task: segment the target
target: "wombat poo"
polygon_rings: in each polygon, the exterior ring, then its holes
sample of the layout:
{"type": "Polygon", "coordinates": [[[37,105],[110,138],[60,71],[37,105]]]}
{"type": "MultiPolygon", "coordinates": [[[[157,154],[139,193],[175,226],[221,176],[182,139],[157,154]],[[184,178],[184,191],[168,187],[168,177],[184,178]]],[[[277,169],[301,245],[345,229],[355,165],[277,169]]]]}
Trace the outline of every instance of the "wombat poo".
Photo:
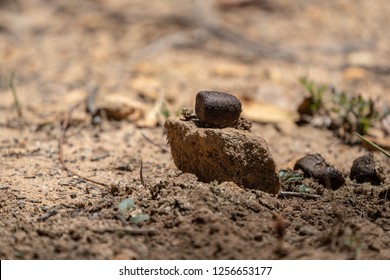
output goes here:
{"type": "Polygon", "coordinates": [[[273,194],[278,194],[280,187],[277,171],[277,167],[271,155],[265,140],[247,130],[230,127],[223,128],[210,127],[201,122],[194,114],[192,118],[179,118],[171,117],[166,120],[165,126],[167,130],[167,137],[171,148],[171,152],[176,166],[183,172],[195,174],[199,180],[206,182],[216,181],[220,182],[227,181],[232,181],[241,186],[248,188],[261,190],[273,194]]]}

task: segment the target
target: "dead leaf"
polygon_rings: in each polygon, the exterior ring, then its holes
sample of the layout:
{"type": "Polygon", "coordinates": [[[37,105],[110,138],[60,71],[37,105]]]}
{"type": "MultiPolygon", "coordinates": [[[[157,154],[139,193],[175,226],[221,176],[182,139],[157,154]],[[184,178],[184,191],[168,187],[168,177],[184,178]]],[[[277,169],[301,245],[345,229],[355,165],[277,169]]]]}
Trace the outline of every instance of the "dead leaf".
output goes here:
{"type": "Polygon", "coordinates": [[[100,110],[110,119],[118,120],[118,121],[127,119],[132,121],[136,121],[144,117],[150,109],[151,107],[140,102],[135,100],[131,95],[127,94],[119,93],[114,94],[103,94],[99,95],[96,103],[99,110],[100,110]]]}
{"type": "Polygon", "coordinates": [[[162,118],[163,118],[161,111],[164,101],[164,92],[160,90],[159,92],[158,90],[158,97],[155,102],[152,108],[150,108],[144,118],[140,119],[137,123],[137,126],[140,127],[144,128],[149,127],[155,127],[159,125],[163,122],[162,118]]]}
{"type": "Polygon", "coordinates": [[[153,101],[157,99],[157,89],[162,88],[161,81],[156,78],[148,76],[137,76],[139,77],[134,77],[131,82],[131,88],[138,93],[142,94],[144,97],[148,99],[153,101]]]}
{"type": "Polygon", "coordinates": [[[350,65],[356,66],[360,66],[371,67],[377,65],[379,61],[378,60],[374,53],[365,51],[358,51],[360,52],[356,52],[350,53],[347,57],[347,63],[350,65]]]}
{"type": "Polygon", "coordinates": [[[249,75],[250,73],[250,69],[246,66],[235,63],[229,63],[223,62],[225,63],[219,63],[215,64],[211,70],[211,73],[218,76],[223,77],[244,77],[249,75]]]}
{"type": "Polygon", "coordinates": [[[344,80],[358,80],[363,79],[367,77],[367,71],[364,69],[360,67],[349,67],[345,69],[342,74],[344,80]]]}
{"type": "Polygon", "coordinates": [[[250,120],[261,123],[278,123],[289,122],[291,123],[297,121],[299,117],[298,113],[285,109],[266,103],[253,100],[242,101],[243,109],[242,115],[250,120]]]}

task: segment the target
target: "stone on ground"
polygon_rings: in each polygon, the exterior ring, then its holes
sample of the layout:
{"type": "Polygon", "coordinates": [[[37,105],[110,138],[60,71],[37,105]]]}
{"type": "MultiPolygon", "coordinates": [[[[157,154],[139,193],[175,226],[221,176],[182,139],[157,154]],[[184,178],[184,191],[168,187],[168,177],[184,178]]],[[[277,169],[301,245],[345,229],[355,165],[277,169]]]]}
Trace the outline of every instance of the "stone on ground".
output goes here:
{"type": "Polygon", "coordinates": [[[171,148],[171,152],[176,166],[183,172],[195,174],[199,180],[206,182],[216,181],[220,182],[227,181],[232,181],[241,186],[252,189],[256,189],[273,194],[277,194],[280,188],[277,167],[271,155],[265,140],[258,136],[246,130],[241,130],[233,128],[204,128],[200,126],[197,120],[184,120],[172,117],[167,119],[165,126],[167,130],[167,137],[171,148]]]}

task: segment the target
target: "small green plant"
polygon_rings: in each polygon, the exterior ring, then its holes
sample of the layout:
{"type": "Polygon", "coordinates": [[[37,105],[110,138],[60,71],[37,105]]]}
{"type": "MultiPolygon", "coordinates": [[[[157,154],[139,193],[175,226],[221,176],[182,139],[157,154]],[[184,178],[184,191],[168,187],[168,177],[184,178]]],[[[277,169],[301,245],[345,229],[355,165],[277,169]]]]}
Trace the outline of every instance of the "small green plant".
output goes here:
{"type": "Polygon", "coordinates": [[[165,103],[163,103],[160,110],[161,113],[165,119],[169,117],[170,117],[171,114],[165,103]]]}
{"type": "Polygon", "coordinates": [[[167,106],[166,103],[163,103],[161,107],[160,112],[165,119],[173,115],[174,116],[179,117],[181,113],[181,109],[180,108],[175,111],[176,112],[171,112],[167,106]]]}
{"type": "Polygon", "coordinates": [[[362,250],[365,246],[365,244],[361,237],[359,235],[355,230],[352,230],[352,232],[349,236],[345,237],[343,244],[342,244],[345,250],[347,250],[350,254],[350,259],[358,259],[359,256],[362,250]]]}
{"type": "Polygon", "coordinates": [[[146,221],[150,219],[149,215],[142,213],[140,209],[136,209],[135,203],[134,202],[131,198],[127,198],[120,202],[118,206],[119,218],[123,221],[121,222],[125,222],[129,216],[131,217],[130,222],[133,224],[137,224],[141,222],[146,221]]]}
{"type": "Polygon", "coordinates": [[[135,207],[135,203],[134,202],[131,198],[127,198],[119,203],[118,208],[119,213],[124,216],[126,215],[128,211],[135,207]]]}
{"type": "MultiPolygon", "coordinates": [[[[341,91],[333,87],[329,87],[323,84],[317,83],[303,76],[299,80],[300,84],[306,89],[308,95],[303,101],[298,108],[302,120],[310,122],[311,118],[317,116],[322,121],[322,125],[336,131],[339,137],[349,141],[355,131],[361,135],[367,134],[368,130],[388,115],[390,114],[390,110],[386,106],[381,110],[377,109],[375,102],[372,98],[366,99],[360,95],[356,96],[349,95],[345,91],[341,91]]],[[[318,126],[318,118],[316,123],[318,126]]]]}
{"type": "Polygon", "coordinates": [[[150,218],[150,216],[146,214],[139,214],[135,215],[135,216],[131,218],[131,223],[136,224],[137,224],[144,221],[148,221],[150,218]]]}
{"type": "Polygon", "coordinates": [[[305,193],[312,194],[317,192],[303,183],[304,177],[302,173],[290,170],[281,170],[279,173],[279,179],[281,183],[283,191],[290,191],[300,193],[305,193]]]}
{"type": "Polygon", "coordinates": [[[362,135],[364,135],[368,132],[369,128],[373,126],[374,122],[378,120],[379,114],[375,109],[375,105],[374,101],[370,97],[368,100],[364,99],[361,95],[355,96],[349,96],[343,91],[339,91],[333,87],[331,90],[332,98],[331,110],[336,114],[339,125],[344,127],[349,133],[356,132],[362,135]]]}
{"type": "Polygon", "coordinates": [[[307,112],[311,115],[320,110],[323,106],[323,95],[327,88],[326,85],[320,84],[315,83],[315,82],[310,80],[306,77],[302,77],[298,80],[305,89],[306,89],[309,94],[309,95],[306,100],[308,108],[307,112]]]}

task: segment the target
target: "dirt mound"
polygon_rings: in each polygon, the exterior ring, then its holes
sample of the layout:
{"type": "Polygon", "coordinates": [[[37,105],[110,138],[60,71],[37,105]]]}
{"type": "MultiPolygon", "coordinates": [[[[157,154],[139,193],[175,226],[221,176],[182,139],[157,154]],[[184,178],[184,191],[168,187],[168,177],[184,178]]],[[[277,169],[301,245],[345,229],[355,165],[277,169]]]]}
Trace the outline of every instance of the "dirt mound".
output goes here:
{"type": "Polygon", "coordinates": [[[167,129],[167,137],[176,166],[184,172],[193,173],[197,175],[199,179],[206,182],[210,182],[215,180],[220,182],[227,181],[232,181],[240,185],[248,188],[257,189],[274,194],[278,193],[280,186],[276,165],[270,153],[266,142],[260,137],[247,131],[230,128],[218,129],[220,128],[199,128],[193,120],[187,121],[176,118],[168,118],[165,125],[167,129]]]}

